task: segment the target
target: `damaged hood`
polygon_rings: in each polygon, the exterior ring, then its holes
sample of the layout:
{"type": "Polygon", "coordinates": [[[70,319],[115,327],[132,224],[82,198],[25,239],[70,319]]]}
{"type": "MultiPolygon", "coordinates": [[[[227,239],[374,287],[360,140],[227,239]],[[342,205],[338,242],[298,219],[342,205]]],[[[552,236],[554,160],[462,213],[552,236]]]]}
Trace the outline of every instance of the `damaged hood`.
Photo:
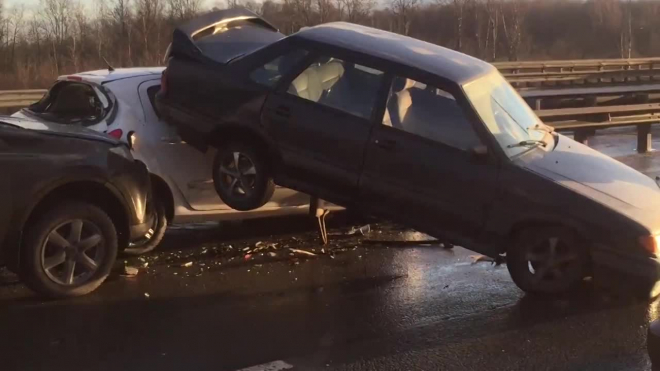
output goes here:
{"type": "Polygon", "coordinates": [[[241,8],[214,11],[197,17],[174,30],[172,42],[166,54],[166,59],[173,54],[182,54],[194,57],[201,54],[217,62],[227,63],[236,58],[252,52],[277,41],[285,37],[273,25],[249,10],[241,8]]]}
{"type": "Polygon", "coordinates": [[[538,151],[521,161],[520,165],[598,202],[634,220],[655,232],[660,231],[660,189],[654,180],[614,159],[560,134],[556,148],[550,152],[538,151]]]}
{"type": "Polygon", "coordinates": [[[105,142],[109,144],[117,145],[121,143],[113,138],[105,134],[76,125],[65,125],[33,120],[22,115],[20,116],[0,116],[0,122],[30,130],[33,130],[43,132],[47,134],[58,135],[105,142]]]}

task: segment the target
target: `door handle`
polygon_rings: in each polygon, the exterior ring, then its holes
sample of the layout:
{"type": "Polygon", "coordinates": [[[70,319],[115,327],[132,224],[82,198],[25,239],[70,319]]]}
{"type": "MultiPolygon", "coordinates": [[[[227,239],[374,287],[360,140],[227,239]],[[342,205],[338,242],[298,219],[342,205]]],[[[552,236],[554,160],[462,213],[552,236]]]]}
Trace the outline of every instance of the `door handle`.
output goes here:
{"type": "Polygon", "coordinates": [[[384,149],[391,150],[395,148],[396,146],[396,142],[393,140],[385,139],[387,140],[377,139],[374,142],[376,145],[384,149]]]}
{"type": "Polygon", "coordinates": [[[290,112],[290,108],[286,106],[280,105],[282,106],[278,106],[275,110],[275,115],[279,116],[283,118],[290,118],[291,114],[290,112]]]}

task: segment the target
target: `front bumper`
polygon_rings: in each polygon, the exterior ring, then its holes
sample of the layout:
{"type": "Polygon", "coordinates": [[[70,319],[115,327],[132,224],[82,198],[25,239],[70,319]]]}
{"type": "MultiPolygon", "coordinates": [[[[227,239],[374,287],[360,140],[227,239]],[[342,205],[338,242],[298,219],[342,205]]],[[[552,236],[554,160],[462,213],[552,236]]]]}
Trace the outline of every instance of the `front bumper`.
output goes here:
{"type": "Polygon", "coordinates": [[[624,292],[632,292],[648,298],[654,298],[660,295],[660,258],[656,256],[641,256],[620,252],[607,248],[597,249],[592,250],[592,254],[594,277],[595,282],[606,286],[610,288],[620,289],[624,292]]]}

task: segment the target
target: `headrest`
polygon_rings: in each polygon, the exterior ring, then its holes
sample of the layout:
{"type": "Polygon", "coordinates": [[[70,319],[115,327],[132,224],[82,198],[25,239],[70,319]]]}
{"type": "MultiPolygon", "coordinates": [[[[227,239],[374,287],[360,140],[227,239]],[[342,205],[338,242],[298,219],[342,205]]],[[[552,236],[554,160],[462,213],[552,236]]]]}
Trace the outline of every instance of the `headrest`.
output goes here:
{"type": "Polygon", "coordinates": [[[415,82],[414,80],[409,79],[405,78],[397,77],[393,80],[392,87],[392,91],[395,93],[401,92],[401,91],[409,89],[414,86],[415,82]]]}

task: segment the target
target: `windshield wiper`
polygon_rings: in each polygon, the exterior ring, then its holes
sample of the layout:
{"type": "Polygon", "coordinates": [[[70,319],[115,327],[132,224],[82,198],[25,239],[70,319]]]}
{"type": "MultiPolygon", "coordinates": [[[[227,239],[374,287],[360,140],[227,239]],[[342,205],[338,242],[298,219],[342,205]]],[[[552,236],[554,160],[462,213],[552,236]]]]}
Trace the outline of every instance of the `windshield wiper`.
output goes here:
{"type": "Polygon", "coordinates": [[[514,144],[507,145],[507,148],[511,148],[525,146],[533,146],[540,145],[544,147],[547,146],[545,142],[541,140],[525,140],[518,143],[514,144]]]}

